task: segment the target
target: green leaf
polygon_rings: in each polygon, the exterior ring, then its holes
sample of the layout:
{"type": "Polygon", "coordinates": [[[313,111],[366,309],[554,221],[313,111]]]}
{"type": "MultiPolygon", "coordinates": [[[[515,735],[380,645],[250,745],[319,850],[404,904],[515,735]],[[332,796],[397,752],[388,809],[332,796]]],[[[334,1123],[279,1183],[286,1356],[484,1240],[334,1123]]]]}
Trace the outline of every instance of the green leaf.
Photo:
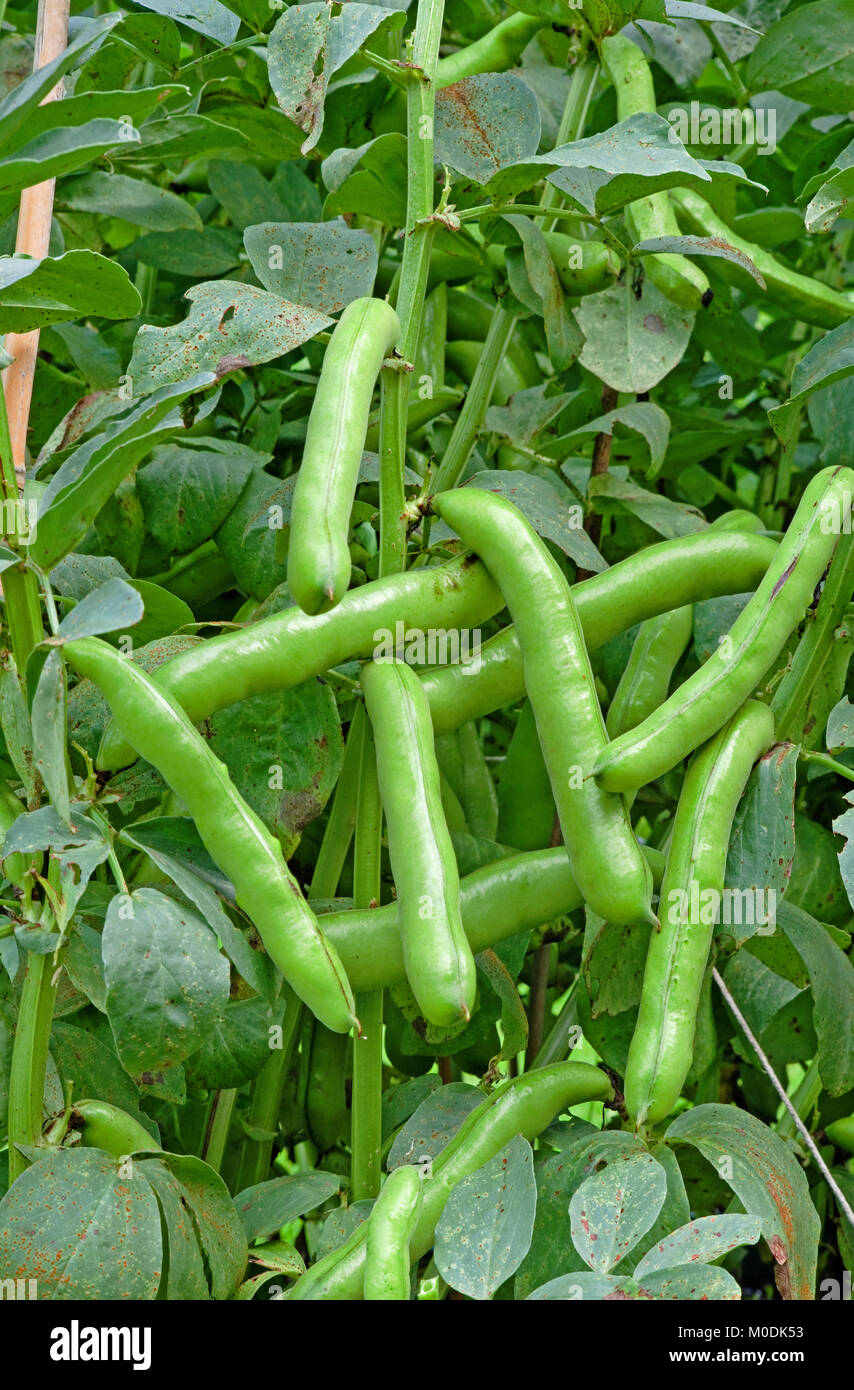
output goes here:
{"type": "Polygon", "coordinates": [[[176,1064],[198,1049],[213,1028],[229,996],[229,968],[208,927],[193,910],[183,907],[153,888],[140,888],[129,896],[119,896],[111,902],[104,927],[102,945],[107,991],[107,1012],[123,1065],[132,1075],[176,1064]]]}
{"type": "Polygon", "coordinates": [[[76,178],[64,180],[57,194],[57,202],[61,205],[76,210],[120,217],[136,226],[153,231],[172,232],[181,229],[201,229],[202,221],[195,207],[184,198],[156,184],[122,175],[96,171],[76,178]]]}
{"type": "Polygon", "coordinates": [[[178,384],[167,384],[145,396],[130,408],[123,417],[108,422],[102,433],[93,436],[77,448],[59,468],[40,499],[37,531],[29,553],[38,565],[48,569],[73,549],[122,480],[155,444],[183,425],[176,407],[189,396],[211,384],[214,379],[209,373],[200,373],[178,384]]]}
{"type": "Polygon", "coordinates": [[[769,29],[749,58],[745,75],[746,84],[751,91],[777,91],[828,112],[846,113],[851,109],[854,90],[854,49],[847,40],[854,18],[854,0],[816,0],[812,4],[791,10],[769,29]]]}
{"type": "Polygon", "coordinates": [[[139,0],[143,7],[170,18],[201,34],[221,46],[230,45],[236,37],[240,27],[240,18],[218,0],[139,0]]]}
{"type": "Polygon", "coordinates": [[[61,77],[98,50],[110,33],[122,21],[122,14],[114,13],[86,22],[82,32],[69,42],[58,58],[38,68],[12,89],[0,104],[0,152],[8,146],[13,136],[37,110],[44,99],[53,89],[61,77]]]}
{"type": "Polygon", "coordinates": [[[364,43],[378,33],[401,27],[405,17],[402,11],[376,4],[365,4],[351,0],[342,11],[335,13],[325,4],[310,3],[291,6],[276,23],[267,43],[267,62],[270,84],[281,111],[307,135],[300,149],[305,156],[315,147],[323,130],[325,100],[330,78],[353,57],[364,43]]]}
{"type": "Polygon", "coordinates": [[[354,150],[337,150],[324,161],[321,167],[323,181],[330,192],[323,205],[323,219],[328,220],[338,215],[356,213],[371,217],[390,226],[403,226],[406,221],[406,185],[407,179],[406,138],[398,132],[390,132],[354,150]]]}
{"type": "Polygon", "coordinates": [[[232,922],[209,883],[186,860],[188,838],[192,849],[207,856],[192,822],[186,819],[161,818],[154,822],[144,821],[127,827],[122,833],[123,840],[146,853],[157,867],[169,876],[182,893],[189,899],[214,933],[226,954],[246,982],[268,1003],[274,1004],[276,996],[276,975],[268,956],[253,948],[250,938],[232,922]]]}
{"type": "Polygon", "coordinates": [[[751,259],[742,251],[718,239],[692,236],[679,236],[667,235],[644,240],[633,248],[633,254],[643,254],[668,253],[717,257],[723,258],[737,264],[754,278],[762,289],[766,288],[765,280],[751,259]]]}
{"type": "Polygon", "coordinates": [[[454,1186],[436,1227],[434,1257],[439,1272],[450,1286],[479,1301],[489,1300],[503,1283],[513,1275],[530,1247],[537,1199],[537,1191],[533,1171],[533,1151],[527,1140],[518,1134],[500,1153],[454,1186]]]}
{"type": "Polygon", "coordinates": [[[451,1139],[467,1116],[483,1099],[482,1090],[464,1083],[451,1082],[424,1100],[397,1133],[388,1156],[387,1164],[388,1172],[399,1166],[415,1164],[435,1159],[451,1139]]]}
{"type": "Polygon", "coordinates": [[[702,516],[695,508],[652,492],[619,475],[622,470],[612,469],[607,473],[590,478],[588,493],[597,510],[606,513],[612,511],[629,513],[666,538],[692,534],[704,529],[702,516]]]}
{"type": "Polygon", "coordinates": [[[785,901],[826,925],[834,924],[850,931],[851,923],[851,909],[840,872],[838,843],[832,831],[796,811],[794,820],[795,852],[789,880],[785,888],[785,901]]]}
{"type": "Polygon", "coordinates": [[[625,1297],[624,1290],[632,1282],[626,1279],[612,1277],[589,1271],[584,1271],[560,1276],[538,1287],[534,1292],[527,1295],[527,1301],[573,1301],[577,1300],[600,1301],[612,1297],[625,1297]]]}
{"type": "Polygon", "coordinates": [[[248,1241],[273,1236],[283,1226],[313,1210],[340,1191],[340,1179],[334,1174],[319,1170],[273,1179],[243,1190],[235,1196],[234,1203],[248,1241]]]}
{"type": "Polygon", "coordinates": [[[123,143],[126,147],[140,141],[136,130],[118,121],[97,119],[79,126],[63,127],[47,130],[5,158],[0,158],[0,199],[7,199],[10,195],[40,182],[72,173],[99,158],[109,150],[123,143]]]}
{"type": "Polygon", "coordinates": [[[649,1154],[637,1154],[613,1164],[587,1178],[573,1195],[570,1205],[572,1239],[576,1248],[593,1272],[607,1274],[617,1266],[655,1222],[666,1196],[667,1177],[663,1167],[649,1154]]]}
{"type": "Polygon", "coordinates": [[[785,445],[798,418],[802,404],[816,391],[851,375],[854,370],[854,317],[826,334],[795,364],[792,374],[790,396],[784,403],[768,411],[769,420],[779,440],[785,445]]]}
{"type": "Polygon", "coordinates": [[[70,798],[65,750],[66,734],[66,709],[67,689],[64,663],[59,650],[53,649],[48,654],[40,673],[32,704],[31,716],[34,745],[36,749],[36,766],[56,810],[66,823],[70,823],[70,798]]]}
{"type": "Polygon", "coordinates": [[[173,444],[160,445],[137,475],[137,492],[144,508],[146,529],[167,553],[181,555],[193,550],[214,534],[233,509],[253,469],[267,462],[267,456],[226,440],[208,440],[202,437],[192,440],[189,447],[173,444]]]}
{"type": "Polygon", "coordinates": [[[153,232],[140,238],[132,244],[138,260],[144,264],[184,277],[211,277],[225,274],[240,264],[240,249],[236,236],[231,230],[205,226],[199,229],[181,229],[171,232],[153,232]]]}
{"type": "Polygon", "coordinates": [[[528,1040],[528,1019],[511,974],[494,950],[486,950],[476,955],[476,964],[486,977],[501,1002],[501,1023],[503,1040],[500,1056],[504,1059],[516,1056],[526,1048],[528,1040]]]}
{"type": "Polygon", "coordinates": [[[231,1300],[246,1269],[248,1250],[243,1230],[232,1199],[221,1177],[211,1167],[195,1156],[165,1153],[154,1159],[147,1159],[136,1165],[146,1171],[155,1165],[165,1168],[180,1184],[182,1206],[190,1211],[204,1257],[211,1299],[218,1301],[231,1300]]]}
{"type": "Polygon", "coordinates": [[[670,435],[670,422],[667,413],[660,407],[651,402],[638,402],[619,407],[576,428],[561,438],[566,442],[587,435],[608,434],[613,435],[615,423],[638,433],[647,441],[650,453],[650,466],[647,477],[655,477],[663,466],[670,435]]]}
{"type": "Polygon", "coordinates": [[[636,1297],[660,1300],[694,1300],[703,1301],[738,1300],[742,1297],[740,1287],[732,1275],[722,1268],[700,1264],[657,1270],[640,1281],[636,1297]]]}
{"type": "Polygon", "coordinates": [[[510,73],[482,73],[462,80],[436,93],[435,133],[435,157],[466,178],[486,185],[494,174],[506,166],[514,166],[536,155],[541,133],[541,119],[534,91],[520,77],[510,73]]]}
{"type": "Polygon", "coordinates": [[[667,300],[647,276],[638,294],[627,275],[625,282],[584,298],[574,313],[586,340],[580,355],[580,364],[618,391],[646,392],[663,380],[679,363],[689,343],[695,315],[667,300]]]}
{"type": "Polygon", "coordinates": [[[332,324],[330,318],[312,309],[293,304],[254,286],[228,281],[208,281],[193,286],[185,295],[192,307],[184,322],[166,329],[143,324],[137,335],[127,373],[135,380],[144,381],[149,391],[167,383],[197,381],[199,372],[212,372],[211,381],[234,371],[284,355],[332,324]]]}
{"type": "Polygon", "coordinates": [[[646,1254],[634,1269],[633,1278],[637,1281],[643,1281],[645,1276],[658,1271],[670,1271],[675,1266],[715,1261],[734,1248],[757,1242],[761,1234],[761,1223],[757,1217],[734,1215],[714,1215],[695,1220],[675,1231],[646,1254]]]}
{"type": "Polygon", "coordinates": [[[218,1013],[203,1044],[188,1063],[194,1082],[205,1089],[230,1089],[239,1087],[258,1076],[270,1056],[271,1028],[277,1027],[281,1019],[281,1006],[274,1010],[261,996],[234,1000],[218,1013]]]}
{"type": "Polygon", "coordinates": [[[244,243],[254,270],[265,289],[290,301],[311,307],[325,314],[337,314],[355,298],[371,295],[377,270],[377,252],[374,240],[367,231],[349,228],[345,223],[267,222],[245,228],[244,243]]]}
{"type": "Polygon", "coordinates": [[[813,1020],[819,1043],[818,1063],[822,1082],[829,1095],[838,1096],[854,1087],[854,1050],[851,1046],[851,1039],[854,1034],[854,969],[848,957],[833,940],[825,928],[802,910],[784,901],[776,912],[778,925],[800,956],[808,970],[813,998],[813,1020]]]}
{"type": "Polygon", "coordinates": [[[777,1285],[784,1297],[807,1300],[813,1298],[819,1235],[821,1222],[813,1206],[805,1173],[785,1142],[746,1110],[719,1104],[704,1104],[682,1114],[671,1123],[664,1137],[671,1146],[686,1143],[697,1148],[735,1193],[747,1213],[760,1217],[762,1232],[776,1264],[775,1275],[777,1285]]]}
{"type": "MultiPolygon", "coordinates": [[[[566,370],[582,349],[583,338],[571,313],[553,261],[541,231],[530,218],[508,213],[503,220],[515,229],[522,245],[526,278],[538,313],[542,314],[550,357],[557,372],[566,370]]],[[[508,270],[513,261],[508,258],[508,270]]]]}
{"type": "Polygon", "coordinates": [[[156,1195],[162,1216],[169,1256],[166,1271],[166,1283],[163,1296],[167,1301],[209,1300],[210,1291],[205,1271],[205,1262],[194,1222],[179,1181],[159,1160],[143,1160],[138,1163],[156,1195]]]}
{"type": "Polygon", "coordinates": [[[37,1278],[39,1298],[54,1300],[153,1300],[157,1296],[163,1264],[160,1213],[157,1200],[139,1162],[129,1174],[116,1159],[94,1148],[51,1152],[25,1171],[0,1203],[0,1265],[6,1278],[37,1278]]]}
{"type": "Polygon", "coordinates": [[[125,631],[142,620],[144,608],[139,593],[129,584],[120,578],[115,578],[90,593],[69,612],[60,624],[59,635],[68,641],[83,637],[125,631]]]}

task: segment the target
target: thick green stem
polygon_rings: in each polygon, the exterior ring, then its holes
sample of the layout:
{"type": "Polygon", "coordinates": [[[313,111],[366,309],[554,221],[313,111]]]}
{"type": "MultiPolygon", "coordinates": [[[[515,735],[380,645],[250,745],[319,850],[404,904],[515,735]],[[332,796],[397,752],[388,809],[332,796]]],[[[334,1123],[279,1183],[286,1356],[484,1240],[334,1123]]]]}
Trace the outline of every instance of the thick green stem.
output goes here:
{"type": "Polygon", "coordinates": [[[220,1173],[226,1148],[232,1117],[237,1096],[237,1089],[223,1089],[215,1092],[211,1100],[201,1158],[210,1166],[220,1173]]]}
{"type": "Polygon", "coordinates": [[[36,1146],[41,1142],[45,1080],[56,987],[56,965],[54,956],[27,952],[25,972],[14,1040],[9,1080],[9,1184],[13,1183],[29,1165],[29,1161],[18,1149],[17,1145],[36,1146]]]}
{"type": "MultiPolygon", "coordinates": [[[[3,572],[2,583],[6,625],[9,631],[12,650],[19,677],[23,683],[27,659],[31,652],[43,636],[37,578],[31,571],[15,566],[3,572]]],[[[0,484],[5,501],[18,501],[18,488],[4,392],[0,387],[0,484]]],[[[17,536],[6,537],[14,543],[17,536]]]]}
{"type": "Polygon", "coordinates": [[[456,486],[463,473],[486,415],[494,391],[498,370],[510,344],[515,321],[496,304],[483,348],[462,407],[454,425],[443,460],[434,480],[433,490],[437,492],[449,490],[456,486]]]}
{"type": "MultiPolygon", "coordinates": [[[[595,56],[588,56],[579,61],[573,70],[568,94],[558,131],[555,148],[580,140],[583,133],[588,109],[598,79],[600,66],[595,56]]],[[[546,181],[540,200],[540,207],[557,209],[562,201],[562,193],[552,184],[546,181]]],[[[559,217],[557,211],[543,224],[543,230],[552,230],[559,217]]]]}
{"type": "MultiPolygon", "coordinates": [[[[356,1011],[361,1027],[361,1034],[354,1038],[351,1149],[352,1153],[351,1194],[353,1201],[376,1196],[380,1190],[382,1135],[382,1038],[383,994],[381,990],[356,996],[356,1011]]],[[[370,725],[366,719],[363,732],[354,858],[354,906],[359,907],[379,906],[382,812],[377,777],[374,743],[370,725]]]]}
{"type": "Polygon", "coordinates": [[[356,708],[349,729],[343,762],[327,825],[316,861],[308,896],[312,899],[329,899],[335,895],[353,835],[356,823],[362,748],[363,727],[365,719],[364,706],[360,703],[356,708]]]}
{"type": "Polygon", "coordinates": [[[407,209],[403,251],[396,306],[401,328],[397,349],[399,369],[385,369],[382,374],[382,402],[380,428],[380,574],[396,573],[405,568],[407,528],[405,515],[404,473],[407,411],[411,372],[416,357],[428,278],[431,247],[437,223],[433,222],[434,204],[433,132],[436,87],[435,80],[445,0],[420,0],[412,44],[407,97],[407,209]]]}
{"type": "Polygon", "coordinates": [[[252,1100],[247,1119],[247,1130],[262,1133],[264,1138],[253,1139],[250,1134],[244,1142],[236,1186],[237,1192],[265,1181],[269,1175],[274,1141],[287,1074],[299,1035],[303,1012],[300,1002],[286,984],[281,995],[284,1006],[281,1047],[271,1050],[270,1056],[254,1083],[252,1100]]]}

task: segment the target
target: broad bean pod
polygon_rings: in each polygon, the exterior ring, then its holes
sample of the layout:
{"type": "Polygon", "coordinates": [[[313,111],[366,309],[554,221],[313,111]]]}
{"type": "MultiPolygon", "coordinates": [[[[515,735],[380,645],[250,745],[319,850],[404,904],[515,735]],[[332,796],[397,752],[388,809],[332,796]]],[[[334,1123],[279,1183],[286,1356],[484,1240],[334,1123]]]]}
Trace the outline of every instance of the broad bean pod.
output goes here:
{"type": "MultiPolygon", "coordinates": [[[[294,607],[195,646],[165,662],[153,675],[154,683],[178,702],[195,724],[221,709],[251,696],[296,685],[353,658],[373,654],[383,633],[431,632],[437,635],[475,628],[504,609],[504,598],[483,565],[471,555],[440,565],[385,577],[347,594],[337,608],[311,618],[294,607]]],[[[756,588],[776,553],[777,543],[769,537],[711,530],[656,543],[572,588],[589,651],[599,647],[624,630],[672,607],[730,593],[741,593],[756,588]]],[[[522,660],[512,626],[474,652],[472,658],[423,675],[436,733],[444,732],[523,697],[522,660]]],[[[135,761],[136,752],[119,734],[113,721],[106,727],[96,762],[102,770],[116,770],[135,761]]]]}
{"type": "MultiPolygon", "coordinates": [[[[573,877],[564,846],[534,852],[514,854],[485,865],[460,879],[460,901],[463,926],[473,953],[477,953],[519,933],[534,929],[580,908],[584,902],[573,877]]],[[[323,931],[338,953],[356,993],[385,988],[404,981],[406,977],[396,902],[378,908],[335,911],[321,916],[323,931]]],[[[664,854],[650,846],[642,847],[656,883],[660,882],[664,866],[664,854]]]]}
{"type": "Polygon", "coordinates": [[[551,844],[555,813],[554,799],[538,736],[531,701],[526,700],[519,714],[502,768],[498,792],[499,814],[495,839],[500,843],[524,851],[543,849],[551,844]]]}
{"type": "Polygon", "coordinates": [[[173,792],[184,803],[208,852],[235,887],[237,902],[255,924],[268,954],[297,994],[328,1029],[343,1033],[356,1023],[353,994],[335,950],[328,944],[284,859],[280,845],[240,795],[229,774],[173,698],[160,689],[145,672],[104,641],[87,637],[64,643],[65,656],[73,669],[96,684],[110,707],[124,738],[160,772],[173,792]]]}
{"type": "Polygon", "coordinates": [[[669,1115],[679,1097],[692,1062],[696,1020],[716,916],[722,903],[728,846],[733,819],[753,765],[774,741],[774,722],[769,706],[752,700],[696,754],[688,768],[676,812],[659,904],[660,927],[652,932],[645,968],[640,1008],[627,1060],[625,1091],[627,1109],[638,1126],[657,1124],[669,1115]]]}
{"type": "MultiPolygon", "coordinates": [[[[639,46],[622,34],[616,34],[603,40],[601,47],[602,61],[616,92],[618,120],[623,121],[635,115],[656,112],[656,98],[649,64],[639,46]]],[[[658,253],[644,257],[644,264],[652,281],[668,299],[687,308],[696,310],[710,302],[712,294],[708,279],[700,268],[685,256],[669,253],[658,253]]],[[[680,236],[680,229],[667,190],[637,200],[625,207],[623,215],[635,242],[664,236],[680,236]]]]}
{"type": "Polygon", "coordinates": [[[616,689],[606,717],[607,732],[612,739],[634,727],[655,710],[666,698],[673,673],[690,641],[693,630],[693,606],[687,605],[645,621],[638,632],[628,661],[616,689]]]}
{"type": "Polygon", "coordinates": [[[140,1122],[119,1107],[100,1099],[85,1099],[75,1103],[71,1117],[71,1127],[80,1130],[80,1142],[83,1146],[98,1148],[118,1158],[123,1158],[138,1151],[149,1150],[159,1151],[162,1147],[140,1122]]]}
{"type": "Polygon", "coordinates": [[[420,1168],[413,1165],[404,1165],[393,1170],[387,1177],[371,1211],[367,1226],[364,1267],[364,1301],[408,1301],[410,1296],[411,1238],[415,1231],[420,1213],[423,1181],[420,1168]]]}
{"type": "Polygon", "coordinates": [[[398,918],[407,978],[425,1019],[441,1028],[471,1016],[476,991],[476,966],[462,926],[459,898],[459,879],[453,846],[442,809],[439,773],[427,700],[417,676],[404,662],[374,661],[362,667],[361,682],[375,738],[378,782],[386,820],[392,872],[397,890],[398,918]]]}
{"type": "MultiPolygon", "coordinates": [[[[518,1133],[532,1142],[559,1114],[584,1101],[613,1099],[613,1087],[603,1071],[583,1063],[564,1062],[527,1073],[503,1083],[468,1116],[456,1134],[432,1162],[432,1176],[423,1181],[421,1210],[409,1246],[413,1262],[432,1248],[436,1226],[454,1186],[498,1154],[518,1133]]],[[[298,1301],[318,1300],[353,1301],[363,1299],[368,1222],[362,1224],[340,1248],[314,1264],[285,1297],[298,1301]]]]}
{"type": "Polygon", "coordinates": [[[581,774],[606,744],[607,736],[580,623],[570,587],[550,553],[520,511],[507,499],[482,489],[463,488],[433,496],[432,507],[482,559],[501,587],[515,624],[523,661],[525,680],[573,874],[588,904],[609,921],[623,925],[654,919],[650,902],[652,878],[634,835],[623,799],[601,794],[592,777],[582,781],[581,774]]]}
{"type": "Polygon", "coordinates": [[[439,61],[436,70],[436,88],[441,89],[476,74],[505,71],[514,65],[526,46],[547,21],[538,16],[515,12],[491,28],[485,35],[439,61]]]}
{"type": "Polygon", "coordinates": [[[288,587],[295,602],[311,615],[338,604],[349,586],[351,568],[348,531],[362,453],[364,449],[373,390],[384,358],[399,338],[400,328],[396,313],[385,300],[360,297],[344,309],[327,346],[309,418],[307,434],[293,498],[287,568],[288,587]]]}
{"type": "Polygon", "coordinates": [[[764,278],[766,287],[764,294],[754,279],[733,262],[719,261],[722,273],[747,290],[753,298],[765,298],[804,322],[826,329],[831,329],[847,321],[854,313],[854,300],[825,284],[786,266],[764,247],[739,237],[701,196],[693,190],[679,188],[671,192],[671,196],[692,230],[705,237],[721,239],[749,257],[764,278]]]}
{"type": "Polygon", "coordinates": [[[727,722],[757,686],[805,614],[839,539],[835,529],[850,511],[854,494],[854,471],[842,466],[824,469],[810,481],[770,568],[716,652],[641,724],[608,744],[591,768],[601,787],[614,792],[633,791],[667,772],[727,722]]]}

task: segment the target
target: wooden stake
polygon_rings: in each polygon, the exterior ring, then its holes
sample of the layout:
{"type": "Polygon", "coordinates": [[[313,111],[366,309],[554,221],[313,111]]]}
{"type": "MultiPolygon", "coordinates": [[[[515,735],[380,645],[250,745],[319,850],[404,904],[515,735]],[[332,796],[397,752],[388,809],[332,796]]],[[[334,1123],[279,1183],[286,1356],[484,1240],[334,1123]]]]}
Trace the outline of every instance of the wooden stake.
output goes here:
{"type": "MultiPolygon", "coordinates": [[[[26,441],[39,341],[39,329],[25,334],[10,333],[5,336],[5,349],[15,359],[2,375],[9,424],[12,452],[19,487],[23,487],[26,464],[26,441]]],[[[48,254],[54,197],[55,179],[25,189],[21,194],[15,251],[41,259],[48,254]]],[[[58,58],[66,49],[70,0],[39,0],[34,62],[34,71],[58,58]]],[[[43,102],[59,99],[64,91],[61,80],[43,102]]]]}

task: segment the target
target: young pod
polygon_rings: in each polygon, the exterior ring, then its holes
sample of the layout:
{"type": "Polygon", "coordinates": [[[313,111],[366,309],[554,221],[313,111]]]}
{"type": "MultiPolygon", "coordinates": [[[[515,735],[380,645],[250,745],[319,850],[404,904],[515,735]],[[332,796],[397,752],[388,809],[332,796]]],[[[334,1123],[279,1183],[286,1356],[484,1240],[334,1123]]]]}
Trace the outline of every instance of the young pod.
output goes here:
{"type": "Polygon", "coordinates": [[[442,808],[441,785],[427,700],[416,674],[403,662],[374,661],[363,666],[361,680],[375,739],[379,789],[385,813],[392,870],[397,890],[399,922],[407,978],[425,1018],[442,1028],[470,1016],[476,993],[476,969],[461,919],[459,879],[453,847],[442,808]]]}
{"type": "Polygon", "coordinates": [[[303,455],[293,496],[287,570],[288,590],[305,613],[314,614],[338,604],[349,586],[351,563],[348,545],[349,523],[367,431],[373,391],[382,363],[398,339],[400,328],[396,313],[384,299],[362,298],[352,301],[343,312],[327,346],[311,410],[303,455]]]}
{"type": "Polygon", "coordinates": [[[650,903],[652,879],[631,826],[623,799],[602,793],[588,773],[597,755],[608,741],[578,614],[569,585],[548,550],[519,510],[505,498],[481,489],[465,488],[436,495],[431,506],[480,557],[501,589],[514,622],[523,662],[524,677],[572,871],[586,902],[605,919],[621,924],[655,920],[650,903]]]}

